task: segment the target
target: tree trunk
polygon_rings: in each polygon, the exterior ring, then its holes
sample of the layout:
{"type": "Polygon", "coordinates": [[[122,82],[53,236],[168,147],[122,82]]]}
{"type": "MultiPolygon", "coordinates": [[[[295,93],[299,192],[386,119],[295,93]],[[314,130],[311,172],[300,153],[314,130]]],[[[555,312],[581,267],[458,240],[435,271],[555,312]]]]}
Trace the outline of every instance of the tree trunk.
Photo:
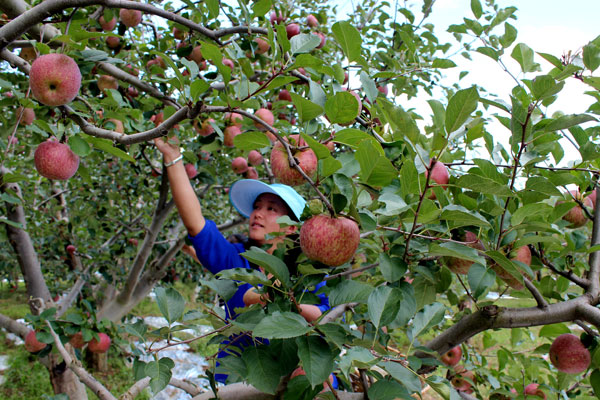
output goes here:
{"type": "Polygon", "coordinates": [[[52,354],[48,357],[50,363],[49,368],[50,376],[50,380],[55,394],[66,394],[69,399],[84,400],[88,399],[85,387],[79,380],[73,371],[66,367],[65,362],[57,355],[52,354]]]}
{"type": "Polygon", "coordinates": [[[94,372],[108,373],[107,353],[94,353],[86,349],[85,356],[85,362],[88,369],[94,372]]]}

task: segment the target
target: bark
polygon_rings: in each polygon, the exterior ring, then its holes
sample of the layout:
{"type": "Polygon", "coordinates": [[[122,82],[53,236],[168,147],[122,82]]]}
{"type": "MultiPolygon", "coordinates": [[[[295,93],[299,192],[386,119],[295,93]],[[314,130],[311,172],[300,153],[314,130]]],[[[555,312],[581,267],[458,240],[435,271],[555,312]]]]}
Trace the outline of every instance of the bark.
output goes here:
{"type": "Polygon", "coordinates": [[[73,371],[67,367],[66,363],[59,358],[57,354],[51,354],[49,357],[50,365],[49,370],[51,383],[55,394],[66,393],[69,397],[69,399],[79,399],[83,400],[88,398],[85,388],[73,371]]]}
{"type": "MultiPolygon", "coordinates": [[[[260,392],[259,390],[249,385],[242,383],[234,383],[236,384],[231,384],[218,389],[218,399],[223,400],[264,400],[275,399],[276,396],[260,392]]],[[[337,391],[337,397],[341,400],[360,400],[364,399],[364,393],[353,393],[337,391]]],[[[216,395],[211,391],[209,391],[195,397],[191,400],[208,400],[213,399],[216,395]]]]}

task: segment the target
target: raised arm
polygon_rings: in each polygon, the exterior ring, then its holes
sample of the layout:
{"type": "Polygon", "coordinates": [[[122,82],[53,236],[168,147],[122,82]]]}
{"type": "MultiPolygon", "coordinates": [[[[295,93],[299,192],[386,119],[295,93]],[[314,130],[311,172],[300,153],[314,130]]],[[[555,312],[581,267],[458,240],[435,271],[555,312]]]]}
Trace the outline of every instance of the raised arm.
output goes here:
{"type": "MultiPolygon", "coordinates": [[[[190,236],[195,236],[204,228],[205,220],[201,210],[200,203],[193,189],[184,167],[183,161],[181,160],[166,168],[173,198],[175,202],[179,214],[190,236]]],[[[159,151],[163,154],[163,160],[166,166],[181,156],[178,144],[169,142],[161,138],[156,138],[154,142],[159,151]]]]}

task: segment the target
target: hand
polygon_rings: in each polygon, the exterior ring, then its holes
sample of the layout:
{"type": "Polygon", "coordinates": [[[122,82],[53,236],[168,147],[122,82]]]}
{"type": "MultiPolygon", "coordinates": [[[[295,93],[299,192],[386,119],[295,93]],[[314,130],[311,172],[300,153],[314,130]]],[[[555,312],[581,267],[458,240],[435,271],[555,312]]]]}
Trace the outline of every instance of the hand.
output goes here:
{"type": "Polygon", "coordinates": [[[159,151],[163,154],[163,162],[168,163],[180,156],[179,142],[178,138],[174,136],[170,138],[155,138],[154,143],[159,151]]]}

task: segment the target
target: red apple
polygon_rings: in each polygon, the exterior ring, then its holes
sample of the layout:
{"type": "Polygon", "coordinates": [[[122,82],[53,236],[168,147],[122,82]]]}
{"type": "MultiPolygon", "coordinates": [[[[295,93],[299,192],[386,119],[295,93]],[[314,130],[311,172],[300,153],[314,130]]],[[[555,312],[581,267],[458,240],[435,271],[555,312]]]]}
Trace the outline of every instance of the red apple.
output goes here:
{"type": "MultiPolygon", "coordinates": [[[[277,141],[271,150],[270,160],[272,171],[276,178],[282,183],[292,186],[299,185],[305,182],[304,178],[296,169],[291,167],[286,150],[281,142],[277,141]]],[[[300,167],[308,177],[312,177],[316,171],[317,167],[317,158],[314,152],[309,148],[301,150],[296,150],[292,151],[292,155],[297,159],[300,167]]],[[[306,146],[304,140],[299,139],[298,135],[289,135],[296,142],[298,146],[306,146]]]]}
{"type": "Polygon", "coordinates": [[[76,154],[72,152],[68,145],[50,139],[37,146],[34,155],[34,161],[35,167],[39,174],[49,179],[62,180],[67,180],[75,174],[79,165],[79,158],[76,154]]]}
{"type": "Polygon", "coordinates": [[[112,76],[108,75],[101,75],[97,81],[98,88],[102,91],[104,91],[110,89],[118,89],[118,83],[117,79],[112,76]]]}
{"type": "Polygon", "coordinates": [[[172,30],[174,38],[181,40],[185,39],[187,32],[184,31],[176,27],[173,27],[173,30],[172,30]]]}
{"type": "Polygon", "coordinates": [[[524,391],[525,395],[530,396],[534,396],[546,399],[546,396],[544,392],[539,388],[539,384],[535,383],[531,383],[527,385],[526,385],[524,389],[524,391]]]}
{"type": "Polygon", "coordinates": [[[128,238],[127,242],[133,245],[133,246],[137,246],[138,244],[138,239],[136,238],[128,238]]]}
{"type": "Polygon", "coordinates": [[[31,90],[35,98],[43,104],[51,106],[60,106],[71,102],[78,94],[81,84],[81,74],[77,63],[70,57],[63,54],[53,53],[40,56],[32,64],[29,77],[31,90]]]}
{"type": "Polygon", "coordinates": [[[198,124],[198,120],[195,120],[193,124],[195,129],[197,133],[204,137],[209,136],[216,131],[214,129],[210,122],[215,122],[215,120],[211,118],[209,118],[201,123],[199,127],[198,124]]]}
{"type": "Polygon", "coordinates": [[[248,167],[248,169],[245,174],[245,178],[250,179],[258,179],[259,177],[257,170],[253,167],[248,167]]]}
{"type": "MultiPolygon", "coordinates": [[[[472,261],[459,258],[455,257],[443,257],[442,260],[447,267],[453,272],[457,274],[467,274],[470,268],[473,263],[472,261]]],[[[466,231],[464,237],[460,239],[463,240],[467,246],[477,249],[482,250],[484,249],[482,243],[478,240],[477,235],[470,231],[466,231]]]]}
{"type": "Polygon", "coordinates": [[[260,38],[256,38],[253,40],[256,44],[257,42],[257,47],[255,50],[255,54],[262,54],[267,53],[270,48],[270,44],[265,40],[260,38]]]}
{"type": "Polygon", "coordinates": [[[224,137],[223,144],[228,147],[233,147],[234,145],[234,137],[240,134],[241,134],[241,130],[238,126],[234,125],[233,125],[226,127],[223,131],[224,137]]]}
{"type": "Polygon", "coordinates": [[[36,331],[30,330],[26,336],[25,341],[25,348],[28,352],[35,353],[36,353],[44,349],[47,345],[44,343],[39,342],[36,337],[36,331]]]}
{"type": "Polygon", "coordinates": [[[290,39],[300,33],[300,29],[299,25],[295,23],[291,23],[286,26],[286,31],[288,39],[290,39]]]}
{"type": "Polygon", "coordinates": [[[77,332],[76,334],[72,336],[69,342],[73,347],[79,349],[83,348],[86,342],[83,339],[83,337],[82,332],[77,332]]]}
{"type": "Polygon", "coordinates": [[[248,155],[248,162],[252,165],[256,166],[257,165],[262,164],[263,160],[263,157],[261,153],[256,150],[251,150],[248,155]]]}
{"type": "Polygon", "coordinates": [[[197,175],[197,171],[196,167],[192,164],[186,163],[184,166],[186,172],[189,179],[192,179],[196,177],[197,175]]]}
{"type": "Polygon", "coordinates": [[[441,356],[441,360],[445,365],[449,366],[453,366],[457,365],[460,361],[462,356],[462,350],[460,346],[455,346],[455,347],[451,349],[447,352],[445,353],[441,356]]]}
{"type": "MultiPolygon", "coordinates": [[[[255,116],[259,118],[265,122],[269,125],[272,126],[274,122],[274,118],[273,113],[269,110],[265,108],[259,108],[254,114],[255,116]]],[[[254,121],[254,126],[258,129],[262,131],[268,130],[267,129],[267,128],[258,122],[254,121]]]]}
{"type": "Polygon", "coordinates": [[[293,100],[289,91],[285,89],[283,89],[279,92],[278,96],[278,100],[282,101],[286,101],[290,102],[293,100]]]}
{"type": "Polygon", "coordinates": [[[274,10],[270,15],[270,21],[272,25],[278,24],[282,23],[285,19],[281,11],[277,14],[274,10]]]}
{"type": "MultiPolygon", "coordinates": [[[[497,276],[506,282],[508,285],[517,290],[520,290],[524,288],[520,281],[507,272],[504,268],[495,263],[494,262],[491,266],[494,271],[495,271],[497,276]]],[[[523,246],[516,250],[514,250],[509,254],[509,258],[513,261],[518,261],[530,266],[532,257],[531,252],[528,246],[523,246]]]]}
{"type": "Polygon", "coordinates": [[[114,49],[118,48],[120,44],[120,38],[115,36],[111,36],[107,37],[105,41],[106,41],[107,47],[114,49]]]}
{"type": "Polygon", "coordinates": [[[360,238],[360,231],[357,223],[350,219],[343,217],[333,217],[321,214],[312,217],[303,223],[300,232],[300,243],[303,253],[310,259],[318,261],[329,266],[339,266],[351,260],[359,244],[360,238]]]}
{"type": "MultiPolygon", "coordinates": [[[[443,185],[442,186],[445,190],[449,181],[449,173],[447,168],[441,161],[436,161],[431,170],[431,175],[430,182],[431,180],[439,185],[443,185]]],[[[436,199],[436,195],[432,189],[428,197],[430,199],[436,199]]],[[[430,174],[427,168],[425,174],[426,177],[430,174]]]]}
{"type": "Polygon", "coordinates": [[[242,126],[243,117],[239,114],[234,112],[228,112],[230,113],[225,113],[224,117],[225,121],[228,125],[234,125],[240,127],[242,126]]]}
{"type": "Polygon", "coordinates": [[[552,363],[559,371],[571,374],[578,374],[587,370],[590,364],[591,360],[590,352],[582,343],[577,336],[570,334],[562,334],[555,339],[550,348],[549,352],[549,356],[552,363]]]}
{"type": "Polygon", "coordinates": [[[150,117],[150,121],[154,123],[155,127],[156,127],[162,123],[164,122],[164,114],[162,111],[158,113],[153,115],[150,117]]]}
{"type": "Polygon", "coordinates": [[[378,86],[377,89],[380,92],[385,96],[387,97],[388,93],[388,89],[387,85],[381,85],[383,86],[378,86]]]}
{"type": "Polygon", "coordinates": [[[237,174],[241,174],[246,172],[248,169],[248,165],[246,159],[243,157],[236,157],[232,162],[231,167],[232,165],[232,170],[237,174]]]}
{"type": "Polygon", "coordinates": [[[192,51],[187,57],[189,59],[195,62],[196,62],[196,64],[200,65],[204,59],[201,50],[201,46],[199,45],[194,47],[192,51]]]}
{"type": "Polygon", "coordinates": [[[314,34],[317,35],[320,39],[320,44],[315,47],[318,49],[319,49],[323,48],[326,43],[327,39],[327,38],[323,33],[319,32],[318,32],[314,34]]]}
{"type": "Polygon", "coordinates": [[[98,333],[99,341],[94,337],[88,344],[88,350],[94,353],[103,353],[107,352],[109,348],[111,343],[111,339],[107,334],[103,333],[98,333]]]}
{"type": "Polygon", "coordinates": [[[130,27],[135,27],[141,22],[142,18],[142,13],[140,10],[126,9],[120,9],[119,13],[119,17],[121,21],[125,26],[130,27]]]}
{"type": "Polygon", "coordinates": [[[232,71],[234,68],[234,64],[233,60],[227,58],[223,58],[222,60],[222,64],[229,67],[232,71]]]}
{"type": "Polygon", "coordinates": [[[132,86],[129,86],[127,89],[127,94],[133,98],[138,97],[139,93],[136,87],[132,86]]]}
{"type": "Polygon", "coordinates": [[[475,376],[472,371],[468,370],[462,365],[457,365],[453,367],[455,373],[451,380],[451,384],[455,387],[456,390],[465,392],[466,393],[473,393],[472,383],[470,382],[474,382],[475,376]]]}
{"type": "Polygon", "coordinates": [[[124,134],[124,126],[122,121],[116,119],[112,119],[112,118],[105,121],[114,124],[114,128],[108,128],[107,126],[107,129],[110,129],[118,133],[124,134]]]}
{"type": "Polygon", "coordinates": [[[317,19],[314,15],[310,14],[309,14],[306,19],[306,22],[309,27],[314,28],[318,26],[319,24],[318,20],[317,19]]]}
{"type": "MultiPolygon", "coordinates": [[[[588,219],[580,205],[576,205],[576,206],[570,209],[562,218],[570,223],[569,228],[578,228],[584,226],[588,221],[588,219]]],[[[594,207],[594,201],[590,196],[583,198],[577,190],[573,190],[569,192],[574,198],[579,200],[583,202],[586,207],[594,207]]],[[[562,203],[561,201],[556,204],[562,203]]]]}
{"type": "Polygon", "coordinates": [[[31,108],[27,108],[19,107],[16,114],[17,116],[21,115],[21,118],[19,124],[22,125],[31,125],[35,119],[36,118],[35,111],[31,108]]]}
{"type": "Polygon", "coordinates": [[[109,21],[108,22],[104,19],[104,15],[99,18],[99,23],[101,27],[104,31],[111,31],[115,28],[117,21],[115,17],[114,17],[109,21]]]}
{"type": "Polygon", "coordinates": [[[74,245],[70,244],[66,247],[66,251],[70,254],[72,254],[76,252],[76,247],[74,245]]]}

